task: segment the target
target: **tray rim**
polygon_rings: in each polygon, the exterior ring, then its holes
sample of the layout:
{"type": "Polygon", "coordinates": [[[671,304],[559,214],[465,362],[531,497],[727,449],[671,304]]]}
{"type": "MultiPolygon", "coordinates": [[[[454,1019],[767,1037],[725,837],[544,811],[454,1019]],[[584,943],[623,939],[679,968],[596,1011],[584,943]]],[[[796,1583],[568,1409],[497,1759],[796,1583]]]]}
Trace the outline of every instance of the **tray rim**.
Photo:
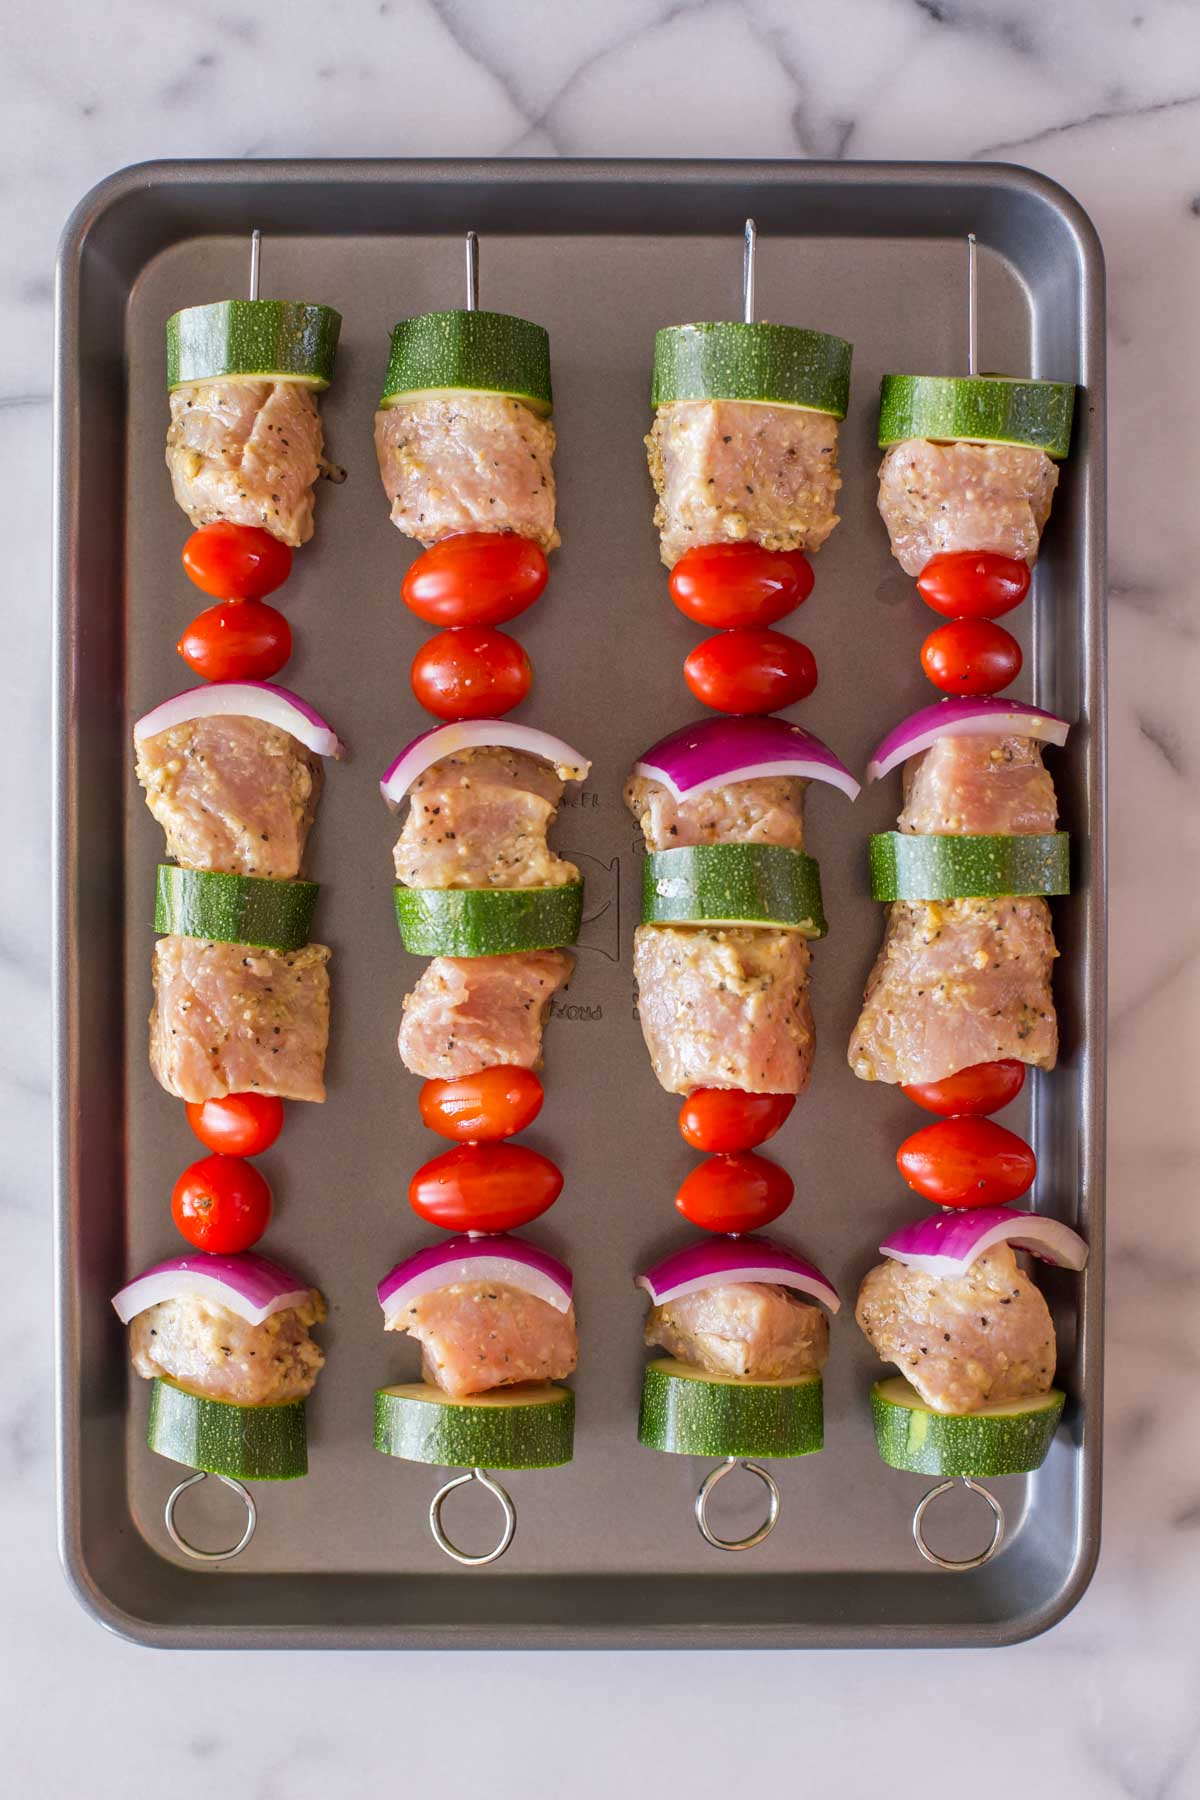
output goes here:
{"type": "Polygon", "coordinates": [[[1107,947],[1106,413],[1105,280],[1102,245],[1089,215],[1069,191],[1046,175],[1015,163],[946,161],[792,161],[783,159],[433,158],[159,159],[132,164],[107,176],[82,197],[64,227],[56,260],[53,430],[52,945],[53,1143],[52,1166],[55,1308],[55,1401],[58,1552],[68,1586],[96,1622],[128,1641],[159,1648],[887,1648],[999,1646],[1025,1641],[1053,1627],[1077,1604],[1091,1581],[1100,1551],[1103,1369],[1107,947]],[[566,176],[590,185],[614,182],[810,185],[940,188],[966,182],[1000,193],[1016,191],[1057,213],[1071,235],[1080,265],[1081,352],[1087,355],[1092,416],[1085,504],[1084,589],[1091,599],[1081,638],[1083,692],[1088,704],[1085,781],[1090,821],[1083,1008],[1091,1023],[1084,1091],[1083,1174],[1089,1195],[1092,1267],[1079,1314],[1080,1351],[1089,1403],[1079,1458],[1076,1550],[1060,1588],[1044,1603],[1002,1620],[949,1625],[707,1625],[702,1645],[692,1624],[399,1626],[162,1624],[136,1616],[104,1591],[84,1552],[80,1498],[79,1320],[73,1303],[71,1210],[80,1183],[74,1162],[71,1062],[76,957],[72,937],[72,806],[74,696],[69,659],[72,578],[79,557],[74,524],[81,462],[71,383],[79,345],[81,267],[89,236],[112,210],[164,187],[235,189],[247,182],[288,187],[338,180],[370,186],[415,180],[555,186],[566,176]]]}

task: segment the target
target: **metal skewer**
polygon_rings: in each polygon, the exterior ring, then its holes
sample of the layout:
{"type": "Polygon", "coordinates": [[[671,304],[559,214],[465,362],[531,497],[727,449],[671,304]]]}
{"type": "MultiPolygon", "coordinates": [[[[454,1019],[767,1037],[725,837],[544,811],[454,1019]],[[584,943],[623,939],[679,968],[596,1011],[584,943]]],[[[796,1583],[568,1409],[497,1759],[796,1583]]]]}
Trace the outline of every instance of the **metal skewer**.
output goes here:
{"type": "Polygon", "coordinates": [[[466,234],[466,263],[467,309],[470,313],[478,310],[479,266],[479,245],[477,232],[470,230],[466,234]]]}
{"type": "Polygon", "coordinates": [[[978,357],[977,248],[975,232],[969,232],[967,236],[967,353],[968,375],[975,376],[978,372],[978,357]]]}
{"type": "Polygon", "coordinates": [[[212,1551],[202,1549],[192,1544],[181,1532],[175,1522],[175,1509],[183,1494],[209,1478],[208,1471],[196,1471],[176,1485],[169,1496],[164,1510],[164,1521],[169,1536],[178,1549],[194,1560],[211,1563],[223,1562],[235,1558],[245,1550],[254,1534],[257,1522],[257,1515],[255,1503],[248,1489],[239,1481],[232,1477],[219,1474],[214,1477],[240,1498],[246,1510],[247,1521],[240,1539],[229,1549],[212,1551]]]}
{"type": "Polygon", "coordinates": [[[697,1492],[694,1504],[694,1515],[702,1536],[714,1548],[734,1552],[752,1549],[763,1541],[774,1528],[780,1515],[781,1497],[779,1487],[770,1472],[759,1463],[731,1456],[708,1473],[697,1492]],[[717,1484],[739,1467],[758,1478],[767,1488],[769,1497],[767,1517],[760,1526],[743,1538],[734,1540],[724,1539],[713,1530],[707,1518],[707,1503],[717,1484]]]}
{"type": "Polygon", "coordinates": [[[431,1532],[440,1549],[449,1557],[464,1566],[482,1566],[497,1561],[508,1549],[515,1533],[516,1523],[515,1507],[509,1494],[485,1469],[477,1466],[445,1483],[431,1501],[429,1519],[431,1532]],[[448,1537],[442,1522],[442,1508],[450,1493],[475,1481],[498,1500],[504,1516],[503,1532],[498,1542],[489,1552],[474,1554],[463,1551],[448,1537]]]}
{"type": "Polygon", "coordinates": [[[1005,1533],[1005,1516],[999,1501],[983,1484],[971,1477],[963,1476],[944,1480],[926,1492],[916,1507],[912,1522],[913,1537],[918,1549],[925,1560],[939,1568],[952,1572],[962,1572],[977,1568],[988,1562],[1000,1549],[1005,1533]],[[979,1495],[986,1503],[992,1513],[993,1529],[990,1542],[981,1552],[969,1557],[956,1559],[944,1557],[929,1545],[924,1535],[924,1522],[927,1511],[937,1499],[955,1490],[958,1480],[969,1491],[979,1495]]]}
{"type": "Polygon", "coordinates": [[[261,247],[262,234],[260,229],[254,228],[251,234],[249,297],[251,301],[257,301],[259,297],[260,279],[261,247]]]}
{"type": "Polygon", "coordinates": [[[754,322],[755,310],[755,260],[757,236],[756,222],[751,218],[745,221],[744,236],[743,279],[743,312],[744,322],[748,324],[754,322]]]}

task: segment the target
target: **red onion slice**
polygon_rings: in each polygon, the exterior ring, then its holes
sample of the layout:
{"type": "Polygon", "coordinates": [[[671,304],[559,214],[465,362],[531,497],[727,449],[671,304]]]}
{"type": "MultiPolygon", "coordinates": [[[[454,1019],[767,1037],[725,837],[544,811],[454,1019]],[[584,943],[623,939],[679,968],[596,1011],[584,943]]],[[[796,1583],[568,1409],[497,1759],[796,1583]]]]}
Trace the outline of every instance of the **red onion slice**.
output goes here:
{"type": "Polygon", "coordinates": [[[289,733],[317,756],[340,758],[346,749],[330,726],[305,700],[279,685],[258,681],[209,683],[177,695],[159,705],[137,721],[134,728],[135,743],[193,719],[214,716],[252,717],[289,733]]]}
{"type": "Polygon", "coordinates": [[[496,1282],[521,1289],[565,1313],[572,1303],[573,1273],[555,1257],[526,1240],[505,1234],[463,1235],[427,1247],[394,1267],[378,1284],[377,1293],[385,1318],[385,1327],[390,1328],[409,1303],[425,1293],[461,1282],[481,1281],[496,1282]]]}
{"type": "Polygon", "coordinates": [[[1070,728],[1069,722],[1041,708],[997,697],[961,698],[950,697],[921,709],[897,725],[878,745],[866,770],[868,785],[888,773],[900,763],[928,748],[941,737],[969,735],[1018,735],[1043,740],[1059,746],[1064,745],[1070,728]]]}
{"type": "Polygon", "coordinates": [[[977,1209],[945,1211],[935,1216],[926,1216],[890,1235],[880,1246],[881,1253],[920,1273],[949,1278],[963,1275],[980,1256],[999,1243],[1007,1243],[1030,1252],[1047,1263],[1077,1271],[1085,1266],[1089,1250],[1083,1239],[1064,1223],[1007,1206],[995,1206],[977,1209]]]}
{"type": "Polygon", "coordinates": [[[259,1325],[276,1312],[302,1304],[308,1299],[309,1287],[288,1269],[254,1252],[225,1255],[200,1252],[169,1259],[152,1266],[120,1290],[111,1301],[123,1325],[161,1301],[194,1296],[202,1297],[228,1309],[252,1325],[259,1325]]]}
{"type": "Polygon", "coordinates": [[[680,800],[730,782],[783,775],[830,783],[854,799],[860,790],[858,781],[825,744],[799,725],[771,715],[759,717],[741,716],[702,720],[668,735],[643,754],[633,772],[661,782],[680,800]]]}
{"type": "Polygon", "coordinates": [[[415,780],[438,760],[467,748],[496,747],[517,750],[552,764],[561,779],[583,781],[591,768],[590,761],[562,740],[537,729],[499,719],[480,719],[455,722],[432,728],[409,743],[387,770],[379,783],[386,802],[399,807],[415,780]]]}
{"type": "Polygon", "coordinates": [[[706,1238],[670,1255],[651,1269],[636,1276],[635,1285],[643,1288],[657,1305],[685,1295],[734,1282],[761,1283],[791,1287],[820,1301],[836,1314],[841,1302],[834,1287],[815,1265],[768,1237],[751,1235],[706,1238]]]}

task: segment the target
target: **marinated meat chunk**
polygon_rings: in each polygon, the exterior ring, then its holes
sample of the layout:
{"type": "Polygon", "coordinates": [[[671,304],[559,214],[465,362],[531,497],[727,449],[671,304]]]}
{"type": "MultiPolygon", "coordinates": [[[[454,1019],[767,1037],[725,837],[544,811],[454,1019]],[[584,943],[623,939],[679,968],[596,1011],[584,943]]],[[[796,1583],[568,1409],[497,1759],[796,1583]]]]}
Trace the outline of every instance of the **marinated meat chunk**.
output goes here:
{"type": "Polygon", "coordinates": [[[185,868],[293,880],[300,872],[323,781],[323,762],[286,731],[251,717],[211,716],[187,721],[137,743],[137,777],[145,790],[147,804],[166,834],[167,854],[185,868]]]}
{"type": "Polygon", "coordinates": [[[821,1371],[828,1357],[829,1331],[827,1318],[819,1307],[801,1301],[793,1290],[772,1284],[733,1282],[689,1294],[650,1309],[645,1328],[645,1344],[661,1347],[679,1360],[718,1375],[754,1380],[794,1379],[821,1371]]]}
{"type": "Polygon", "coordinates": [[[300,382],[227,377],[185,385],[170,392],[171,421],[166,440],[166,457],[176,500],[196,528],[219,520],[263,528],[293,548],[305,543],[313,533],[315,484],[322,467],[323,433],[313,389],[300,382]]]}
{"type": "Polygon", "coordinates": [[[552,550],[561,542],[555,526],[555,488],[552,460],[556,440],[554,426],[516,398],[478,392],[435,392],[417,395],[377,412],[375,422],[376,450],[383,484],[391,505],[391,519],[400,531],[427,546],[449,536],[470,531],[513,531],[552,550]]]}
{"type": "Polygon", "coordinates": [[[399,1037],[400,1055],[409,1071],[426,1078],[457,1078],[499,1063],[533,1069],[540,1066],[542,1033],[554,992],[568,980],[574,960],[561,949],[466,958],[437,957],[430,961],[413,990],[405,998],[399,1037]]]}
{"type": "Polygon", "coordinates": [[[495,1282],[462,1282],[428,1292],[415,1298],[390,1328],[406,1332],[422,1344],[422,1378],[457,1398],[523,1382],[559,1380],[577,1368],[578,1340],[574,1308],[562,1311],[521,1289],[495,1282]]]}
{"type": "Polygon", "coordinates": [[[1057,465],[1041,450],[1013,446],[911,439],[889,447],[880,466],[878,508],[888,530],[893,554],[907,573],[916,577],[935,555],[958,551],[989,551],[1034,564],[1059,477],[1057,465]]]}
{"type": "Polygon", "coordinates": [[[1057,1053],[1057,1025],[1050,984],[1055,948],[1048,903],[1041,897],[891,903],[888,907],[884,942],[868,980],[864,1004],[849,1047],[850,1066],[861,1079],[907,1084],[939,1081],[967,1066],[1012,1057],[1040,1068],[1053,1068],[1057,1053]]]}
{"type": "Polygon", "coordinates": [[[130,1324],[131,1357],[136,1373],[146,1378],[167,1376],[192,1392],[216,1400],[251,1406],[284,1404],[307,1397],[326,1358],[309,1336],[309,1328],[324,1322],[327,1307],[319,1291],[310,1288],[308,1300],[299,1307],[278,1311],[256,1326],[203,1296],[186,1296],[160,1302],[138,1315],[130,1324]]]}
{"type": "Polygon", "coordinates": [[[166,1091],[191,1103],[252,1090],[293,1100],[324,1101],[323,1071],[329,1028],[328,948],[313,943],[290,953],[167,935],[156,942],[153,955],[154,1006],[150,1016],[150,1065],[156,1078],[166,1091]]]}
{"type": "Polygon", "coordinates": [[[927,750],[908,759],[904,766],[904,809],[899,818],[899,831],[912,834],[969,835],[1051,834],[1057,827],[1057,802],[1053,782],[1043,765],[1040,743],[1027,737],[1007,735],[1000,737],[977,736],[941,737],[927,750]]]}
{"type": "Polygon", "coordinates": [[[504,747],[468,749],[435,762],[411,785],[407,817],[394,851],[397,880],[410,887],[443,889],[496,887],[508,889],[564,885],[579,880],[579,870],[550,851],[545,840],[564,786],[556,772],[540,759],[504,747]]]}
{"type": "Polygon", "coordinates": [[[834,504],[842,482],[837,469],[838,422],[831,417],[787,406],[724,400],[673,401],[659,407],[646,444],[651,476],[659,499],[653,520],[661,535],[661,560],[671,568],[688,549],[708,543],[754,541],[770,550],[819,549],[839,521],[834,504]]]}
{"type": "Polygon", "coordinates": [[[625,802],[641,827],[648,851],[660,851],[683,846],[719,843],[759,843],[803,850],[803,804],[807,780],[791,777],[761,777],[738,781],[678,800],[667,787],[652,778],[635,774],[630,777],[624,791],[625,802]]]}
{"type": "Polygon", "coordinates": [[[927,1404],[941,1414],[967,1414],[984,1406],[1043,1395],[1052,1385],[1056,1356],[1055,1332],[1046,1302],[1007,1244],[1001,1244],[981,1255],[962,1276],[953,1279],[918,1273],[889,1258],[869,1271],[862,1283],[856,1307],[856,1320],[882,1361],[894,1363],[927,1404]]]}
{"type": "Polygon", "coordinates": [[[799,933],[763,928],[718,928],[642,925],[636,930],[634,963],[641,1026],[656,1076],[666,1091],[686,1094],[696,1087],[725,1087],[760,1093],[802,1093],[808,1086],[816,1041],[808,990],[809,949],[799,933]]]}

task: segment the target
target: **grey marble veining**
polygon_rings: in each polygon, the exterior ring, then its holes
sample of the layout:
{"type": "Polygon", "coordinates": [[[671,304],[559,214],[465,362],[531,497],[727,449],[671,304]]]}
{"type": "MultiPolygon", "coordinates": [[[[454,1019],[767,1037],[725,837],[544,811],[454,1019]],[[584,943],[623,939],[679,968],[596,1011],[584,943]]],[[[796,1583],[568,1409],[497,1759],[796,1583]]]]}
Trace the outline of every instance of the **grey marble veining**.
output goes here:
{"type": "Polygon", "coordinates": [[[767,1788],[804,1777],[827,1792],[918,1795],[950,1780],[981,1800],[1030,1791],[1090,1800],[1185,1800],[1200,1793],[1200,1389],[1200,1135],[1195,1046],[1200,1017],[1200,762],[1197,439],[1200,404],[1200,9],[1186,0],[846,0],[608,0],[602,4],[294,0],[286,9],[139,0],[49,0],[0,19],[0,443],[7,526],[0,544],[5,629],[0,681],[11,738],[2,776],[6,853],[0,860],[0,1251],[8,1269],[6,1379],[0,1394],[0,1739],[6,1791],[107,1799],[155,1784],[179,1795],[342,1796],[365,1786],[529,1796],[725,1791],[740,1777],[767,1788]],[[116,166],[157,156],[498,154],[1001,158],[1032,163],[1076,192],[1102,232],[1111,277],[1112,1026],[1107,1516],[1100,1574],[1077,1612],[1044,1641],[989,1655],[429,1658],[154,1656],[103,1637],[70,1599],[54,1563],[48,1316],[47,792],[29,773],[46,738],[51,266],[60,224],[81,192],[116,166]],[[462,1719],[468,1710],[479,1762],[462,1774],[462,1719]]]}

